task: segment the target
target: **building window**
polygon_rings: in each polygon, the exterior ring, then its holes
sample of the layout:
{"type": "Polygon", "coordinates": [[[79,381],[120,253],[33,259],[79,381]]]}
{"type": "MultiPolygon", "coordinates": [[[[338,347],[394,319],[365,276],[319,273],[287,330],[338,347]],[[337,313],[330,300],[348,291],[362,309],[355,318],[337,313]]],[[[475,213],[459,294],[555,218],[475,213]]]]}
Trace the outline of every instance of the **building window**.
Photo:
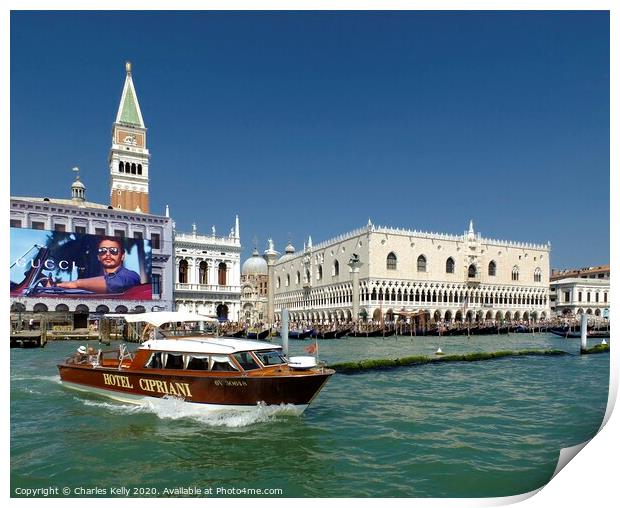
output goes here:
{"type": "Polygon", "coordinates": [[[455,269],[455,262],[453,258],[449,257],[446,261],[446,273],[448,273],[453,274],[455,269]]]}
{"type": "Polygon", "coordinates": [[[106,234],[106,229],[104,228],[95,228],[95,235],[100,236],[105,236],[106,234]]]}
{"type": "Polygon", "coordinates": [[[143,238],[143,233],[139,231],[135,231],[134,233],[133,231],[133,238],[137,240],[142,240],[143,238]]]}
{"type": "Polygon", "coordinates": [[[218,284],[221,285],[226,285],[226,277],[227,267],[225,263],[221,261],[218,266],[218,284]]]}
{"type": "Polygon", "coordinates": [[[582,302],[582,291],[579,291],[578,294],[578,302],[582,302]]]}
{"type": "Polygon", "coordinates": [[[114,232],[114,236],[117,237],[122,238],[126,235],[125,234],[124,230],[115,229],[114,232]]]}
{"type": "Polygon", "coordinates": [[[427,263],[426,259],[424,255],[420,255],[417,260],[417,271],[420,272],[426,272],[427,267],[427,263]]]}
{"type": "Polygon", "coordinates": [[[599,301],[599,293],[597,293],[599,292],[595,293],[595,302],[598,303],[599,301]]]}
{"type": "Polygon", "coordinates": [[[317,280],[322,280],[323,276],[323,274],[322,265],[319,265],[317,269],[317,280]]]}
{"type": "Polygon", "coordinates": [[[137,167],[138,169],[137,174],[140,175],[142,175],[142,165],[140,164],[139,163],[137,167]]]}
{"type": "Polygon", "coordinates": [[[208,266],[206,262],[202,261],[199,266],[199,283],[204,285],[208,284],[208,266]]]}
{"type": "Polygon", "coordinates": [[[75,233],[82,234],[86,234],[87,230],[88,229],[84,226],[75,226],[75,233]]]}
{"type": "Polygon", "coordinates": [[[44,223],[42,222],[33,221],[32,224],[32,229],[39,230],[43,230],[44,228],[44,223]]]}
{"type": "Polygon", "coordinates": [[[281,280],[279,276],[277,278],[276,287],[279,288],[280,288],[281,284],[281,280]]]}
{"type": "Polygon", "coordinates": [[[570,301],[570,291],[564,291],[564,303],[569,303],[570,301]]]}
{"type": "Polygon", "coordinates": [[[468,269],[468,277],[471,278],[475,278],[477,274],[476,266],[473,264],[471,264],[468,269]]]}
{"type": "Polygon", "coordinates": [[[185,260],[181,260],[179,264],[179,268],[178,277],[179,283],[187,283],[188,281],[188,262],[185,260]]]}
{"type": "Polygon", "coordinates": [[[591,293],[589,292],[588,291],[586,295],[587,301],[588,302],[592,301],[591,300],[591,293]]]}
{"type": "Polygon", "coordinates": [[[388,270],[396,270],[397,268],[397,259],[396,255],[392,252],[388,254],[386,264],[388,270]]]}
{"type": "Polygon", "coordinates": [[[299,285],[300,281],[300,274],[298,270],[296,273],[296,284],[299,285]]]}
{"type": "Polygon", "coordinates": [[[21,228],[22,226],[22,221],[18,219],[11,219],[10,222],[10,227],[21,228]]]}
{"type": "Polygon", "coordinates": [[[290,286],[290,276],[288,273],[286,276],[286,285],[287,287],[290,286]]]}
{"type": "Polygon", "coordinates": [[[152,277],[152,294],[156,296],[160,296],[161,294],[161,275],[157,274],[153,274],[152,277]]]}
{"type": "Polygon", "coordinates": [[[517,266],[514,266],[512,270],[512,278],[511,276],[512,281],[518,281],[519,279],[519,270],[517,266]]]}
{"type": "Polygon", "coordinates": [[[123,173],[124,171],[124,164],[121,160],[118,165],[118,169],[120,173],[123,173]]]}
{"type": "Polygon", "coordinates": [[[496,263],[493,261],[491,261],[488,266],[488,275],[491,276],[496,276],[496,263]]]}
{"type": "Polygon", "coordinates": [[[67,231],[66,230],[66,228],[65,224],[56,223],[55,225],[54,223],[54,231],[63,232],[67,231]]]}
{"type": "Polygon", "coordinates": [[[333,266],[333,276],[339,276],[339,264],[338,260],[335,260],[333,266]]]}
{"type": "Polygon", "coordinates": [[[534,274],[534,282],[541,282],[542,276],[541,270],[540,268],[536,268],[534,274]]]}
{"type": "Polygon", "coordinates": [[[308,284],[311,282],[311,277],[310,272],[311,271],[307,270],[305,272],[305,280],[304,282],[308,284]]]}
{"type": "Polygon", "coordinates": [[[153,249],[160,249],[160,235],[155,233],[152,233],[151,236],[151,244],[153,249]]]}

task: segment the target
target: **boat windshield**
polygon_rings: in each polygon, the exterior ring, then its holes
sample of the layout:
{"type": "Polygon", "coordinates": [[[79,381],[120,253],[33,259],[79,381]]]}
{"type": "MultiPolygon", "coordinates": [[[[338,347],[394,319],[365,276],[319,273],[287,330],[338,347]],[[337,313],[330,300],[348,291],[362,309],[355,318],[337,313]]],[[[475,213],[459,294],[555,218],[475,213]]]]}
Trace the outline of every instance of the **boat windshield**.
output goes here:
{"type": "Polygon", "coordinates": [[[267,351],[256,351],[254,352],[260,361],[264,366],[277,365],[287,363],[279,351],[273,350],[269,350],[267,351]]]}
{"type": "Polygon", "coordinates": [[[253,370],[261,368],[256,361],[249,352],[240,352],[233,355],[236,360],[239,364],[244,370],[253,370]]]}

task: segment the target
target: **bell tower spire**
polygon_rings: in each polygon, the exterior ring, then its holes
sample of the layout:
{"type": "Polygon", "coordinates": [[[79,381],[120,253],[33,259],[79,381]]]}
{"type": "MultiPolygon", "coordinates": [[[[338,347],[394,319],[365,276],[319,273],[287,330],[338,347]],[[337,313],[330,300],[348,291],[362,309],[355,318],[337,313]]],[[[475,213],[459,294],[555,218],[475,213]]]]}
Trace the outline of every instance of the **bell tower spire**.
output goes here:
{"type": "Polygon", "coordinates": [[[131,62],[125,62],[126,75],[123,89],[115,121],[112,126],[112,144],[109,156],[110,186],[110,204],[115,208],[148,213],[149,209],[149,167],[150,153],[146,146],[146,129],[133,83],[131,62]]]}

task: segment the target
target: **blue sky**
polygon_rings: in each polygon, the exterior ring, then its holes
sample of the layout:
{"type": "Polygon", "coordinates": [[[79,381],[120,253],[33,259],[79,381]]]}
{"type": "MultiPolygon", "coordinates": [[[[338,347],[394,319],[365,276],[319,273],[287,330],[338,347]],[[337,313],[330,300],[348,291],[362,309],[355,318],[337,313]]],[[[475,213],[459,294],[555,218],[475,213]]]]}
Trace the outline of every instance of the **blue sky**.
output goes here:
{"type": "Polygon", "coordinates": [[[124,61],[130,59],[151,153],[151,210],[162,215],[168,203],[179,230],[190,231],[193,221],[206,234],[214,224],[218,233],[226,234],[240,215],[244,259],[250,255],[255,236],[262,252],[270,235],[281,252],[290,237],[299,249],[310,234],[316,243],[364,225],[370,217],[375,224],[457,234],[465,231],[471,218],[484,237],[552,244],[551,266],[557,268],[609,263],[609,18],[606,12],[278,12],[12,12],[11,21],[11,195],[70,197],[71,167],[79,165],[89,201],[109,202],[108,151],[124,78],[124,61]],[[588,241],[575,241],[586,230],[588,241]]]}

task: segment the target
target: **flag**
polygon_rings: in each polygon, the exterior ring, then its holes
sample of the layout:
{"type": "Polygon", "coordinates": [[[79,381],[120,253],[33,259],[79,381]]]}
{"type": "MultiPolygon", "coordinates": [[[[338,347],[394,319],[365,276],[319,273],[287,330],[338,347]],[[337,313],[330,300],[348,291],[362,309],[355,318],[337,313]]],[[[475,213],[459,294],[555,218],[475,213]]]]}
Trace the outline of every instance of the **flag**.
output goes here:
{"type": "Polygon", "coordinates": [[[305,351],[311,354],[313,354],[316,352],[317,348],[317,344],[315,343],[316,344],[312,344],[305,348],[305,351]]]}

